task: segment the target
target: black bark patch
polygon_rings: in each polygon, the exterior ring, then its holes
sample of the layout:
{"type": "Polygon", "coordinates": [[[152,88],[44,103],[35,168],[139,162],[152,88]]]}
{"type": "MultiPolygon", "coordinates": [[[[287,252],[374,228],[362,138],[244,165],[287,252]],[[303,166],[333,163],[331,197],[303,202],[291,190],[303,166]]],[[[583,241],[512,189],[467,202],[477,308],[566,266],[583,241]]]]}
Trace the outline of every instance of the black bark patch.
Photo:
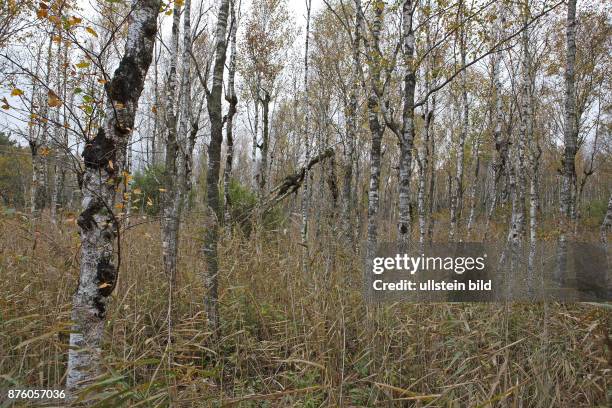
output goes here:
{"type": "Polygon", "coordinates": [[[31,140],[29,141],[28,141],[32,156],[35,156],[37,153],[38,145],[35,140],[31,140]]]}
{"type": "Polygon", "coordinates": [[[406,234],[408,230],[406,225],[403,224],[400,226],[400,230],[401,234],[406,234]]]}
{"type": "Polygon", "coordinates": [[[100,296],[96,296],[95,298],[94,296],[93,302],[94,306],[98,312],[97,317],[102,319],[105,317],[106,307],[104,300],[104,298],[100,296]]]}
{"type": "Polygon", "coordinates": [[[82,154],[85,166],[89,168],[98,169],[106,166],[108,171],[112,173],[112,168],[108,163],[115,160],[115,145],[113,141],[106,137],[104,129],[100,128],[95,138],[89,143],[85,147],[82,154]]]}
{"type": "Polygon", "coordinates": [[[112,292],[114,288],[115,284],[116,274],[116,269],[114,265],[110,262],[110,259],[104,257],[99,260],[97,267],[97,272],[98,290],[100,295],[104,297],[108,297],[112,292]]]}
{"type": "Polygon", "coordinates": [[[92,229],[97,224],[94,218],[94,215],[99,212],[102,207],[102,203],[97,199],[92,199],[87,207],[79,216],[77,220],[77,223],[82,230],[87,231],[92,229]]]}
{"type": "Polygon", "coordinates": [[[121,61],[119,66],[115,72],[109,90],[111,100],[122,103],[126,103],[134,99],[133,95],[139,95],[139,84],[142,84],[142,80],[140,70],[134,56],[125,56],[121,61]]]}

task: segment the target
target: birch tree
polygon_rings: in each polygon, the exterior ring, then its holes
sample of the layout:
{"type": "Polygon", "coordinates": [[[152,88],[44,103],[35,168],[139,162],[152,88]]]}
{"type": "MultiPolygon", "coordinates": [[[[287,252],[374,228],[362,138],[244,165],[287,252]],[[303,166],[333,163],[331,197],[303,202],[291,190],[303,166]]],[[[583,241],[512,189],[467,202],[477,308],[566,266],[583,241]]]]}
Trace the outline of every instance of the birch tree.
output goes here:
{"type": "Polygon", "coordinates": [[[83,209],[77,221],[81,231],[80,270],[79,285],[73,299],[72,320],[74,324],[71,332],[66,384],[69,392],[74,394],[93,380],[100,373],[101,343],[110,295],[116,286],[120,264],[119,234],[119,223],[114,211],[117,189],[121,186],[126,158],[126,148],[134,126],[134,120],[145,79],[151,61],[157,26],[157,17],[161,3],[156,0],[134,0],[128,20],[127,39],[123,56],[110,82],[106,87],[107,99],[104,123],[93,140],[88,141],[83,152],[85,171],[83,178],[83,209]],[[115,254],[114,247],[116,242],[118,246],[115,254]]]}
{"type": "Polygon", "coordinates": [[[456,147],[456,171],[454,185],[455,189],[451,197],[449,241],[454,241],[463,204],[463,200],[464,160],[464,147],[467,136],[469,125],[469,112],[467,82],[467,62],[466,58],[467,54],[467,36],[468,36],[465,18],[467,13],[464,2],[460,1],[458,14],[462,17],[456,23],[461,25],[458,35],[459,39],[460,57],[460,63],[463,68],[461,74],[461,128],[456,147]]]}
{"type": "MultiPolygon", "coordinates": [[[[304,128],[304,140],[305,162],[307,165],[310,161],[310,137],[309,133],[310,129],[310,108],[309,103],[308,74],[310,23],[310,17],[312,2],[311,0],[306,0],[307,15],[306,20],[305,46],[304,61],[304,107],[305,111],[304,128]]],[[[308,227],[309,205],[309,168],[306,164],[304,180],[302,186],[302,198],[301,211],[302,219],[301,234],[302,256],[302,270],[305,274],[308,269],[309,250],[308,247],[308,227]]]]}
{"type": "Polygon", "coordinates": [[[221,153],[221,148],[223,137],[222,93],[227,44],[226,35],[230,0],[221,0],[219,5],[215,35],[215,57],[212,75],[212,86],[209,92],[207,90],[207,107],[209,116],[211,132],[208,148],[208,156],[206,180],[206,189],[208,225],[204,234],[204,241],[203,252],[206,263],[205,284],[207,291],[204,303],[209,326],[216,334],[219,327],[218,291],[218,277],[219,267],[218,250],[219,224],[223,217],[222,204],[219,199],[219,184],[221,153]]]}
{"type": "Polygon", "coordinates": [[[162,252],[165,272],[171,286],[175,283],[178,245],[178,238],[180,217],[179,213],[180,197],[181,192],[178,184],[179,162],[179,142],[177,132],[177,111],[175,91],[177,87],[177,66],[179,46],[180,24],[180,4],[175,1],[172,17],[172,30],[171,34],[169,64],[166,82],[165,118],[166,134],[164,177],[163,214],[161,225],[162,241],[162,252]]]}
{"type": "Polygon", "coordinates": [[[367,225],[366,251],[363,277],[365,287],[370,289],[373,279],[372,268],[378,242],[378,222],[381,164],[381,156],[382,140],[385,128],[380,116],[379,94],[381,93],[381,85],[382,56],[378,47],[383,22],[384,10],[384,4],[376,3],[373,19],[371,25],[371,38],[365,37],[365,19],[360,0],[355,0],[356,16],[355,22],[357,30],[361,33],[368,56],[369,76],[368,81],[363,81],[363,86],[367,95],[368,122],[371,135],[371,140],[369,156],[370,164],[370,169],[368,189],[367,225]]]}
{"type": "Polygon", "coordinates": [[[563,132],[564,148],[561,164],[560,209],[558,249],[557,258],[558,266],[556,279],[561,282],[564,278],[567,259],[567,235],[574,211],[574,185],[576,180],[575,159],[577,148],[576,113],[575,74],[576,48],[576,0],[568,0],[566,24],[566,55],[564,79],[565,87],[564,128],[563,132]]]}
{"type": "MultiPolygon", "coordinates": [[[[235,89],[236,57],[236,37],[239,20],[236,14],[236,8],[235,4],[236,0],[231,0],[230,13],[231,22],[230,43],[230,60],[228,70],[228,84],[225,98],[229,105],[229,109],[226,118],[226,156],[223,179],[224,185],[224,204],[225,212],[224,217],[226,223],[230,221],[230,208],[231,204],[230,195],[230,183],[232,174],[234,145],[233,134],[233,122],[237,109],[238,100],[235,89]]],[[[240,13],[240,3],[238,9],[238,16],[240,13]]]]}

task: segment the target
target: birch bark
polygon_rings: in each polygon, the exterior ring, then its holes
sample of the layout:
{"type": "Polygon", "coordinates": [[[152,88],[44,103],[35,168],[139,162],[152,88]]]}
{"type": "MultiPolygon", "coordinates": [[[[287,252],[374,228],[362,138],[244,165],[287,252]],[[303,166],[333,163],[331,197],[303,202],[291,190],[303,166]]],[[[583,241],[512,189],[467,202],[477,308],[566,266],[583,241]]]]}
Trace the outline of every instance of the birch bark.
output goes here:
{"type": "Polygon", "coordinates": [[[576,174],[575,169],[575,158],[577,150],[576,111],[575,76],[576,46],[576,0],[569,0],[568,3],[566,27],[566,56],[565,79],[564,144],[564,151],[562,161],[562,179],[560,199],[560,207],[561,217],[560,219],[562,239],[565,239],[565,235],[567,224],[571,219],[574,206],[574,200],[573,191],[575,183],[576,174]]]}
{"type": "MultiPolygon", "coordinates": [[[[493,167],[494,179],[492,185],[491,204],[488,210],[484,230],[484,240],[486,241],[489,231],[489,224],[498,203],[499,187],[502,177],[505,173],[508,156],[509,141],[502,133],[502,126],[504,113],[503,111],[502,90],[503,85],[500,73],[501,54],[499,52],[492,54],[492,70],[493,94],[493,104],[495,108],[495,115],[492,115],[492,121],[494,117],[494,125],[493,136],[495,147],[495,156],[492,167],[493,167]]],[[[496,20],[495,35],[495,41],[497,42],[501,39],[505,20],[502,6],[500,5],[499,16],[496,20]]]]}
{"type": "Polygon", "coordinates": [[[222,98],[223,76],[227,50],[226,35],[230,0],[221,0],[219,7],[216,29],[215,57],[213,69],[212,89],[207,95],[207,101],[211,132],[210,142],[208,148],[208,157],[206,181],[207,202],[209,223],[204,234],[204,243],[203,252],[207,267],[205,278],[205,285],[208,290],[204,301],[209,327],[217,334],[219,326],[218,291],[218,251],[219,223],[222,218],[223,214],[219,197],[219,184],[221,153],[221,147],[223,136],[222,98]]]}
{"type": "Polygon", "coordinates": [[[110,83],[106,88],[107,94],[106,116],[103,127],[99,129],[97,136],[86,144],[83,153],[85,172],[83,179],[83,209],[77,221],[81,231],[80,275],[78,288],[73,299],[72,319],[74,323],[70,339],[66,385],[69,393],[73,395],[93,380],[99,372],[101,355],[100,349],[109,297],[116,285],[118,269],[120,265],[120,251],[117,249],[117,264],[113,264],[115,256],[114,245],[120,228],[113,213],[117,187],[121,184],[122,171],[125,165],[126,147],[132,131],[139,98],[152,57],[152,52],[157,30],[157,18],[161,2],[157,0],[133,0],[128,25],[127,39],[124,53],[110,83]]]}
{"type": "MultiPolygon", "coordinates": [[[[381,153],[382,137],[385,129],[380,119],[379,93],[381,78],[380,54],[378,53],[372,58],[368,59],[370,67],[369,87],[366,91],[368,95],[367,105],[368,109],[368,121],[371,134],[370,161],[370,174],[368,192],[367,223],[367,234],[364,276],[364,285],[366,290],[370,290],[373,280],[372,270],[374,258],[377,250],[379,199],[381,164],[381,153]]],[[[372,24],[372,42],[378,43],[383,21],[383,7],[377,6],[374,10],[374,18],[372,24]]],[[[355,0],[357,29],[363,34],[365,30],[365,21],[360,0],[355,0]]],[[[366,44],[367,49],[377,50],[377,47],[371,47],[366,44]]],[[[364,42],[368,41],[363,35],[364,42]]]]}
{"type": "MultiPolygon", "coordinates": [[[[464,155],[464,147],[467,136],[469,125],[469,113],[467,83],[467,68],[461,72],[461,95],[462,111],[461,116],[462,120],[462,124],[456,148],[456,172],[454,185],[455,189],[451,198],[451,209],[449,238],[450,242],[455,241],[463,204],[464,155]]],[[[462,22],[463,26],[460,33],[460,44],[461,66],[465,68],[467,51],[466,38],[467,34],[466,31],[465,22],[462,22]]],[[[462,6],[460,12],[465,12],[462,6]]]]}
{"type": "MultiPolygon", "coordinates": [[[[310,121],[310,114],[308,80],[309,44],[310,28],[310,20],[312,0],[307,0],[307,18],[305,40],[304,71],[304,107],[305,111],[304,130],[305,163],[310,163],[310,137],[309,133],[310,121]]],[[[301,239],[302,251],[302,269],[305,274],[308,270],[309,255],[308,242],[308,226],[309,204],[309,173],[307,166],[302,188],[302,201],[301,205],[302,219],[301,239]]]]}
{"type": "Polygon", "coordinates": [[[235,4],[235,0],[232,0],[230,11],[231,24],[230,43],[230,60],[228,70],[228,90],[225,98],[229,105],[229,110],[227,114],[226,131],[226,144],[227,148],[224,172],[224,207],[225,209],[224,220],[227,224],[231,219],[230,205],[231,207],[230,192],[230,184],[232,172],[233,160],[233,118],[236,113],[238,100],[236,95],[235,88],[236,56],[236,36],[238,24],[238,20],[236,17],[235,4]]]}
{"type": "Polygon", "coordinates": [[[178,167],[179,143],[177,133],[177,114],[175,89],[177,84],[177,65],[179,44],[180,18],[180,6],[175,2],[173,13],[169,66],[166,82],[165,119],[167,132],[164,175],[163,214],[161,225],[162,241],[162,253],[165,273],[171,285],[175,284],[178,244],[179,214],[179,202],[180,188],[178,184],[178,167]]]}
{"type": "Polygon", "coordinates": [[[410,200],[410,183],[412,163],[412,153],[415,133],[414,118],[414,104],[416,81],[415,60],[414,62],[415,40],[413,28],[414,1],[410,0],[405,0],[402,9],[403,23],[403,55],[405,67],[403,86],[403,99],[402,128],[400,138],[399,188],[399,203],[398,244],[403,246],[409,243],[411,227],[410,200]]]}
{"type": "Polygon", "coordinates": [[[569,231],[569,225],[573,217],[574,201],[573,193],[576,179],[575,164],[575,157],[577,150],[576,111],[575,78],[576,44],[576,0],[568,0],[566,27],[566,64],[564,77],[565,81],[564,137],[564,150],[561,165],[560,208],[558,245],[556,279],[559,284],[563,283],[566,269],[567,257],[567,235],[569,231]]]}

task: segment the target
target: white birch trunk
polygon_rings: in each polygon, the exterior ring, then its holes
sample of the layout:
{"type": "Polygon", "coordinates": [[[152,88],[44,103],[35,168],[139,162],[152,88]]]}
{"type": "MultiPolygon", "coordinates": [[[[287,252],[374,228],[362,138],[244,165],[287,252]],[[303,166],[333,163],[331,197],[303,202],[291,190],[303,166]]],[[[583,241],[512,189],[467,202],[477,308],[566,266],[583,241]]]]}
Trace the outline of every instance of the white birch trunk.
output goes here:
{"type": "Polygon", "coordinates": [[[475,218],[476,198],[478,180],[479,176],[480,166],[480,134],[475,141],[474,152],[475,157],[474,172],[474,176],[472,184],[470,190],[469,203],[470,201],[470,209],[467,226],[466,239],[470,241],[475,218]]]}
{"type": "Polygon", "coordinates": [[[81,232],[80,275],[78,288],[73,299],[72,319],[74,323],[70,339],[66,387],[72,396],[95,379],[100,370],[101,344],[109,297],[115,287],[120,263],[120,250],[117,251],[117,264],[112,263],[115,256],[114,246],[119,230],[119,226],[113,212],[116,195],[116,187],[120,185],[125,161],[126,147],[133,128],[139,99],[150,63],[155,39],[160,2],[155,0],[133,0],[132,5],[133,9],[128,21],[127,40],[123,57],[107,89],[108,96],[104,126],[99,131],[95,139],[88,142],[83,152],[85,171],[83,182],[83,210],[78,219],[81,232]]]}
{"type": "Polygon", "coordinates": [[[566,27],[566,50],[565,87],[564,132],[564,149],[561,166],[560,208],[556,279],[558,283],[562,284],[565,277],[567,258],[567,235],[570,229],[569,225],[573,216],[574,203],[573,196],[575,181],[575,157],[577,150],[576,111],[575,78],[576,44],[576,0],[568,0],[566,27]]]}
{"type": "Polygon", "coordinates": [[[238,101],[235,90],[235,83],[236,61],[237,55],[236,44],[237,30],[239,21],[236,17],[235,0],[231,0],[230,16],[232,23],[230,37],[230,61],[228,69],[228,91],[225,99],[229,104],[229,110],[227,114],[226,133],[226,157],[223,180],[224,178],[224,220],[227,225],[231,220],[230,180],[231,181],[233,162],[233,152],[234,148],[233,139],[233,120],[236,110],[238,101]]]}
{"type": "Polygon", "coordinates": [[[402,128],[400,142],[399,185],[399,211],[398,234],[398,244],[404,246],[409,244],[411,229],[410,198],[410,183],[412,167],[412,153],[415,133],[414,114],[414,102],[416,82],[416,75],[414,63],[415,39],[413,28],[413,20],[414,2],[410,0],[405,0],[402,8],[403,24],[403,53],[405,68],[403,87],[403,99],[402,128]]]}
{"type": "MultiPolygon", "coordinates": [[[[462,124],[456,148],[456,172],[454,185],[455,189],[451,198],[451,220],[449,234],[449,239],[451,242],[455,240],[458,233],[457,229],[459,224],[463,205],[463,190],[464,168],[464,147],[469,127],[469,111],[467,89],[467,68],[461,72],[461,85],[462,89],[461,94],[462,114],[461,112],[462,124]]],[[[460,35],[460,44],[461,64],[462,68],[466,66],[466,56],[467,52],[466,45],[466,27],[462,27],[460,35]]],[[[461,13],[466,11],[461,8],[461,13]]],[[[465,24],[464,20],[461,24],[465,24]]]]}
{"type": "MultiPolygon", "coordinates": [[[[503,112],[502,89],[502,79],[500,73],[501,54],[498,52],[493,54],[492,59],[493,104],[495,108],[493,137],[495,146],[495,157],[492,167],[493,167],[494,179],[492,185],[491,203],[487,213],[484,230],[484,240],[486,241],[489,231],[489,224],[498,203],[499,187],[502,177],[505,173],[508,154],[508,138],[502,135],[503,112]]],[[[501,39],[505,22],[503,6],[500,6],[499,13],[499,18],[496,19],[495,36],[496,43],[501,39]]]]}
{"type": "Polygon", "coordinates": [[[212,89],[207,95],[208,109],[211,131],[210,142],[208,148],[208,157],[206,181],[208,223],[204,238],[204,246],[203,250],[207,268],[205,276],[205,284],[207,292],[204,302],[209,327],[217,336],[219,327],[218,282],[219,262],[218,253],[219,223],[223,216],[222,205],[219,199],[219,184],[221,153],[221,148],[223,137],[222,97],[223,77],[227,46],[226,41],[226,35],[229,10],[229,0],[221,0],[219,7],[218,17],[215,34],[215,57],[212,81],[212,89]]]}
{"type": "MultiPolygon", "coordinates": [[[[304,130],[305,163],[308,164],[310,161],[310,120],[309,93],[308,82],[309,42],[310,30],[310,16],[312,0],[307,0],[307,16],[305,40],[304,71],[304,107],[305,111],[304,130]]],[[[308,226],[309,204],[309,173],[307,165],[302,188],[302,202],[301,206],[302,220],[301,236],[302,254],[302,270],[305,274],[308,270],[309,257],[308,238],[308,226]]]]}
{"type": "Polygon", "coordinates": [[[179,143],[177,131],[177,110],[176,105],[177,65],[179,44],[180,18],[180,7],[176,2],[173,9],[172,30],[170,45],[170,52],[169,65],[166,83],[165,118],[167,134],[166,138],[164,178],[163,206],[161,224],[162,255],[164,266],[164,270],[170,285],[175,284],[178,248],[179,212],[180,190],[179,179],[179,143]]]}

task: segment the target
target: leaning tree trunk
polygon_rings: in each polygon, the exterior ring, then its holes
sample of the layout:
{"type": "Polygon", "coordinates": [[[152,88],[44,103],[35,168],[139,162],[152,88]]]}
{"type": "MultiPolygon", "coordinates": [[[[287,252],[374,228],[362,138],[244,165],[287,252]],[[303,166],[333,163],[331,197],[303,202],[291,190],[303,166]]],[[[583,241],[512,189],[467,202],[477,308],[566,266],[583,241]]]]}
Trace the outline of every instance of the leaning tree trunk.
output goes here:
{"type": "Polygon", "coordinates": [[[210,140],[208,148],[208,157],[206,181],[207,195],[208,225],[204,235],[204,245],[203,250],[207,268],[205,276],[205,282],[207,293],[204,301],[209,327],[217,336],[219,325],[218,294],[218,252],[219,224],[223,214],[219,197],[219,183],[222,141],[223,137],[222,96],[223,76],[227,45],[226,36],[229,7],[230,0],[221,0],[216,28],[215,60],[213,70],[212,89],[207,95],[207,101],[211,132],[210,140]]]}
{"type": "Polygon", "coordinates": [[[225,223],[229,223],[231,219],[231,213],[230,184],[232,172],[233,160],[233,118],[237,111],[237,105],[238,101],[235,90],[236,54],[236,38],[238,22],[235,11],[235,0],[231,0],[231,4],[230,15],[232,23],[230,37],[230,61],[228,69],[228,87],[227,94],[225,98],[229,105],[229,110],[227,114],[226,131],[226,145],[227,145],[225,166],[223,178],[224,182],[224,209],[225,207],[224,219],[225,223]]]}
{"type": "Polygon", "coordinates": [[[87,143],[83,152],[85,171],[82,187],[83,195],[83,210],[77,221],[81,231],[80,272],[79,285],[73,299],[72,319],[74,323],[71,334],[67,373],[67,389],[73,395],[94,379],[99,374],[101,354],[100,346],[102,338],[109,297],[116,285],[121,255],[118,242],[119,224],[113,212],[118,188],[122,182],[127,145],[132,132],[139,99],[150,63],[157,30],[157,17],[160,7],[159,0],[134,0],[128,23],[127,39],[124,54],[107,88],[106,118],[96,137],[87,143]],[[116,265],[113,259],[115,255],[114,245],[117,240],[116,265]]]}

